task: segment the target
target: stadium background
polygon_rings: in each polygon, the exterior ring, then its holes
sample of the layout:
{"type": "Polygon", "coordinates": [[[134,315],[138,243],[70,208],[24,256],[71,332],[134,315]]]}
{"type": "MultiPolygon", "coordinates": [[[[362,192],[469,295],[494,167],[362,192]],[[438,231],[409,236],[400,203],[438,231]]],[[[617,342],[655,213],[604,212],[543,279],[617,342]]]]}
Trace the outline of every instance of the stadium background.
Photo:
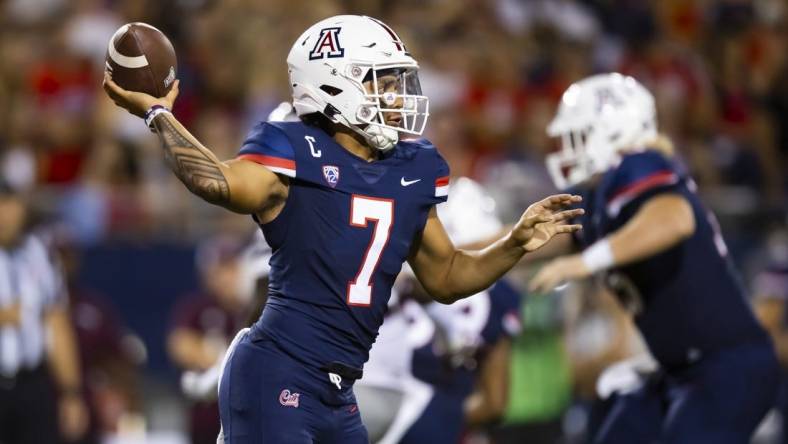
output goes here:
{"type": "MultiPolygon", "coordinates": [[[[7,0],[0,3],[0,174],[27,192],[38,219],[72,258],[81,257],[81,266],[74,270],[74,286],[97,297],[123,335],[124,358],[134,363],[107,385],[124,387],[98,400],[111,412],[106,426],[120,442],[183,442],[186,426],[185,402],[178,391],[177,372],[166,352],[165,336],[175,315],[176,301],[200,288],[193,257],[196,245],[220,232],[248,237],[254,228],[249,219],[213,208],[190,195],[165,166],[157,141],[139,120],[114,107],[100,89],[106,43],[116,28],[129,21],[144,21],[159,27],[172,39],[178,55],[181,93],[174,113],[221,158],[232,158],[248,128],[288,97],[285,58],[293,40],[308,24],[337,13],[365,14],[381,18],[397,31],[420,63],[422,86],[432,103],[427,135],[450,162],[454,175],[471,176],[489,187],[503,219],[511,222],[528,203],[553,190],[542,160],[553,145],[543,131],[563,90],[572,82],[595,72],[618,71],[633,75],[656,94],[661,129],[673,137],[680,158],[696,178],[705,201],[718,215],[729,246],[755,299],[765,271],[788,263],[785,172],[788,153],[788,3],[780,0],[737,1],[537,0],[345,0],[166,0],[156,1],[66,0],[7,0]]],[[[512,399],[506,421],[560,425],[568,443],[582,432],[583,412],[600,368],[640,348],[628,322],[604,294],[590,286],[550,298],[530,298],[524,309],[525,331],[517,342],[513,365],[512,399]]],[[[520,269],[514,275],[521,281],[534,270],[520,269]]],[[[775,434],[767,424],[764,437],[775,434]]],[[[777,290],[788,293],[784,280],[777,290]]]]}

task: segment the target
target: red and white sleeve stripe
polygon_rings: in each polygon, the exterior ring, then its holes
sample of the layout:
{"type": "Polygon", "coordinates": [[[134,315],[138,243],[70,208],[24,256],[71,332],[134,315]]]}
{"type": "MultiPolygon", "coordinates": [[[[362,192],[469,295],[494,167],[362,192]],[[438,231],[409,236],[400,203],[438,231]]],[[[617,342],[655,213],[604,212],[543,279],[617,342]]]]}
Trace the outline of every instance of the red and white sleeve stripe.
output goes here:
{"type": "Polygon", "coordinates": [[[449,176],[443,176],[445,177],[440,177],[436,179],[435,184],[435,197],[444,197],[448,196],[449,188],[449,176]]]}
{"type": "Polygon", "coordinates": [[[610,216],[616,217],[621,209],[639,195],[650,189],[662,186],[675,185],[679,180],[678,175],[672,171],[668,170],[662,170],[653,173],[619,190],[610,200],[607,206],[607,211],[610,216]]]}

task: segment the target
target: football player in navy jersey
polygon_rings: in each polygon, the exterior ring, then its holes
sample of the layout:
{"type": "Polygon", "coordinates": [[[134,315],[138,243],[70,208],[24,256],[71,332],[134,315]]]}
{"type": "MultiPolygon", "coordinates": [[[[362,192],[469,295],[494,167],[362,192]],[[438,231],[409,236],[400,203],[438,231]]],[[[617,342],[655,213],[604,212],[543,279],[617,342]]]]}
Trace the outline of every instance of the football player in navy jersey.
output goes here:
{"type": "MultiPolygon", "coordinates": [[[[598,431],[594,443],[745,443],[774,401],[777,385],[777,363],[770,340],[754,318],[738,276],[733,267],[713,215],[706,210],[695,193],[695,185],[671,157],[672,145],[657,132],[654,97],[633,78],[614,73],[593,76],[571,85],[564,94],[557,113],[547,132],[562,139],[562,150],[548,157],[548,167],[558,187],[572,189],[583,197],[584,229],[575,239],[575,247],[583,252],[561,257],[547,264],[531,281],[532,290],[549,290],[564,282],[601,274],[631,314],[661,369],[638,390],[618,398],[598,431]]],[[[571,242],[558,239],[548,247],[554,252],[571,250],[571,242]]]]}
{"type": "Polygon", "coordinates": [[[406,259],[429,294],[438,302],[449,303],[487,288],[529,252],[540,247],[557,234],[578,231],[581,225],[566,223],[583,212],[564,208],[581,200],[579,196],[553,195],[529,207],[508,234],[480,252],[455,249],[442,227],[434,207],[447,198],[449,168],[434,146],[424,139],[415,139],[425,129],[429,99],[420,92],[417,63],[393,29],[370,17],[345,15],[328,18],[310,27],[294,43],[287,59],[294,106],[301,122],[262,123],[253,128],[235,160],[221,161],[189,133],[169,111],[177,95],[177,83],[164,99],[122,89],[105,73],[104,89],[118,105],[139,116],[158,134],[171,169],[189,190],[205,200],[237,212],[251,214],[260,225],[273,251],[270,263],[269,298],[261,318],[240,341],[229,358],[220,384],[220,414],[227,443],[367,443],[352,391],[383,318],[392,283],[406,259]]]}

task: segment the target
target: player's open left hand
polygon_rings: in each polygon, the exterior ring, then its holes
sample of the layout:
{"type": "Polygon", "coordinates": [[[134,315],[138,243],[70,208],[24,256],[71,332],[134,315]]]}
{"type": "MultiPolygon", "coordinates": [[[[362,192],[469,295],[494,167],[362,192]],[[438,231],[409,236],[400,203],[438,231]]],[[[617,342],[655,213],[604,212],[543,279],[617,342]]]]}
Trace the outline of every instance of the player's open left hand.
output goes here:
{"type": "Polygon", "coordinates": [[[583,227],[578,224],[567,224],[571,219],[584,214],[584,209],[576,209],[566,210],[567,207],[582,201],[581,196],[566,194],[559,194],[550,196],[529,206],[511,232],[511,237],[528,252],[536,250],[548,242],[551,238],[557,234],[576,232],[583,227]]]}
{"type": "Polygon", "coordinates": [[[122,88],[113,81],[109,73],[105,71],[104,75],[103,86],[104,90],[113,102],[133,114],[140,117],[144,117],[146,112],[154,105],[161,105],[171,110],[179,92],[179,80],[176,79],[169,92],[166,96],[159,98],[140,92],[129,91],[122,88]]]}

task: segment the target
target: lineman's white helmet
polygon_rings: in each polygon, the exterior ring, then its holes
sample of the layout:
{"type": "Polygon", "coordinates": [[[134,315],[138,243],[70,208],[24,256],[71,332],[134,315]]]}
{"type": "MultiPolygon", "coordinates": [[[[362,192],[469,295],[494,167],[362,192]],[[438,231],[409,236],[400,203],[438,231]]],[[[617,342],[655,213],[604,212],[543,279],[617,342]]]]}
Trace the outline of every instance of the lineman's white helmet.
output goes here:
{"type": "MultiPolygon", "coordinates": [[[[491,239],[503,229],[503,224],[497,214],[495,201],[479,183],[467,177],[458,177],[450,182],[450,199],[446,202],[437,205],[437,214],[451,241],[456,245],[461,247],[491,239]]],[[[405,276],[414,276],[414,272],[406,261],[401,271],[405,276]]]]}
{"type": "Polygon", "coordinates": [[[503,226],[496,213],[496,204],[493,199],[480,184],[467,177],[461,177],[452,180],[450,187],[450,198],[447,202],[439,204],[437,208],[438,217],[442,222],[451,241],[456,245],[463,246],[490,239],[501,231],[503,226]]]}
{"type": "Polygon", "coordinates": [[[591,76],[573,84],[564,92],[556,115],[547,128],[548,136],[561,138],[562,150],[547,156],[547,167],[556,186],[561,189],[584,181],[597,173],[604,172],[619,161],[621,151],[643,149],[643,145],[652,141],[657,137],[656,109],[654,98],[650,92],[633,78],[616,73],[609,73],[591,76]]]}
{"type": "Polygon", "coordinates": [[[418,78],[418,65],[395,32],[382,22],[371,17],[351,15],[341,15],[322,20],[309,28],[294,43],[287,60],[295,110],[299,116],[319,112],[335,123],[345,125],[363,136],[373,147],[383,150],[391,149],[397,142],[401,133],[419,135],[423,132],[428,116],[428,98],[422,94],[418,78]],[[371,81],[371,92],[365,88],[364,81],[371,81]],[[399,121],[391,121],[391,116],[399,116],[399,121]],[[378,82],[380,77],[387,80],[378,82]]]}

